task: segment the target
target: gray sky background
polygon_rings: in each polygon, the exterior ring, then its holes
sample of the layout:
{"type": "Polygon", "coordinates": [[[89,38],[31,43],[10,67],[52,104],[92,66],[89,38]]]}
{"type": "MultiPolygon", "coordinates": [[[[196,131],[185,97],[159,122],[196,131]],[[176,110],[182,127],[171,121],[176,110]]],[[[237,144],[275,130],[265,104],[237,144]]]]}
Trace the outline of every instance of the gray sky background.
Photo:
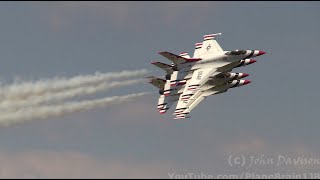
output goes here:
{"type": "Polygon", "coordinates": [[[10,83],[17,77],[29,80],[61,76],[70,77],[81,74],[91,74],[97,71],[104,72],[115,72],[125,70],[148,69],[155,75],[160,76],[165,74],[149,63],[155,60],[170,63],[157,53],[164,50],[176,53],[186,51],[193,55],[195,43],[202,42],[202,35],[221,32],[218,41],[225,50],[244,49],[255,49],[267,51],[266,55],[256,58],[258,62],[249,66],[236,69],[235,72],[243,72],[251,74],[248,78],[252,83],[244,87],[232,89],[227,93],[208,98],[192,111],[192,118],[180,121],[174,121],[170,113],[159,115],[156,106],[158,95],[156,89],[147,83],[94,96],[95,98],[136,92],[151,91],[155,93],[132,102],[105,108],[69,115],[62,118],[41,119],[25,124],[0,130],[0,177],[83,178],[89,177],[124,178],[169,178],[168,173],[183,171],[202,172],[213,175],[238,173],[246,171],[264,173],[285,172],[289,173],[314,172],[320,165],[294,166],[290,165],[277,168],[267,166],[245,169],[238,167],[230,167],[228,160],[230,155],[236,155],[277,157],[282,154],[294,159],[300,156],[320,159],[319,85],[318,81],[320,29],[320,2],[0,2],[0,77],[2,82],[10,83]]]}

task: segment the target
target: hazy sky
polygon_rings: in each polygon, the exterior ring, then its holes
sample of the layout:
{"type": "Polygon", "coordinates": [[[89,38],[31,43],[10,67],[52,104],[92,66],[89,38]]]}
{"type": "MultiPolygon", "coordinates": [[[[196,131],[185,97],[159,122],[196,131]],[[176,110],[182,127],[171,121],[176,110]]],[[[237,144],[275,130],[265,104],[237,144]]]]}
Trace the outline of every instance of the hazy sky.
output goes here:
{"type": "Polygon", "coordinates": [[[59,76],[70,77],[81,74],[91,74],[97,71],[104,72],[115,72],[125,70],[149,69],[156,76],[163,76],[163,72],[149,63],[155,60],[171,63],[157,53],[161,51],[169,51],[177,54],[183,51],[193,54],[195,43],[203,41],[202,35],[221,32],[222,36],[216,38],[224,50],[247,49],[265,50],[268,54],[255,58],[258,62],[247,67],[239,68],[233,71],[248,73],[251,84],[208,98],[193,110],[191,119],[175,121],[170,111],[165,115],[160,115],[156,109],[158,96],[157,89],[147,83],[96,95],[95,98],[136,92],[151,91],[155,93],[124,104],[69,115],[62,118],[40,119],[22,125],[0,129],[0,177],[39,178],[102,178],[171,178],[167,173],[178,172],[202,172],[213,175],[252,172],[263,174],[281,172],[291,173],[314,172],[319,169],[320,164],[300,166],[286,165],[278,169],[273,166],[261,165],[254,168],[245,169],[237,167],[230,167],[229,157],[242,155],[259,157],[262,155],[278,159],[280,155],[290,158],[306,157],[311,158],[320,158],[319,82],[318,81],[320,29],[320,2],[314,2],[0,2],[0,81],[10,83],[17,77],[28,79],[38,79],[59,76]]]}

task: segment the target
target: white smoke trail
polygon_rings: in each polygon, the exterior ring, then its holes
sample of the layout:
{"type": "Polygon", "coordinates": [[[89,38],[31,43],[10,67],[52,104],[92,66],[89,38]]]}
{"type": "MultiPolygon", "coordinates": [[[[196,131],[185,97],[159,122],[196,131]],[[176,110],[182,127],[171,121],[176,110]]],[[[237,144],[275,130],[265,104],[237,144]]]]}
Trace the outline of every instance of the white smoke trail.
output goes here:
{"type": "Polygon", "coordinates": [[[6,99],[19,100],[28,98],[29,96],[38,95],[42,95],[46,93],[50,93],[59,92],[69,88],[76,88],[84,86],[92,85],[113,79],[117,79],[133,77],[144,75],[149,71],[143,69],[142,70],[117,72],[103,73],[96,72],[94,75],[82,75],[74,77],[69,79],[63,78],[58,78],[43,80],[32,82],[15,82],[14,84],[5,86],[0,88],[0,101],[6,99]]]}
{"type": "Polygon", "coordinates": [[[102,99],[93,100],[77,102],[73,102],[60,105],[49,106],[31,107],[25,109],[21,109],[13,113],[6,113],[0,112],[0,126],[6,127],[7,126],[28,121],[35,119],[42,119],[52,117],[60,117],[71,113],[85,111],[97,108],[105,107],[109,105],[118,104],[125,102],[130,101],[138,97],[148,94],[147,92],[142,92],[144,93],[131,94],[123,96],[117,96],[109,97],[102,99]]]}
{"type": "Polygon", "coordinates": [[[108,82],[104,82],[96,86],[88,87],[83,87],[67,90],[57,93],[48,93],[42,96],[32,96],[26,99],[22,99],[18,101],[7,100],[0,102],[0,111],[7,111],[13,112],[19,110],[19,108],[34,106],[41,105],[39,104],[45,103],[49,103],[55,101],[59,101],[79,96],[94,94],[100,92],[109,90],[115,88],[123,87],[140,83],[145,81],[142,79],[136,79],[134,80],[129,80],[117,82],[113,82],[109,83],[108,82]]]}

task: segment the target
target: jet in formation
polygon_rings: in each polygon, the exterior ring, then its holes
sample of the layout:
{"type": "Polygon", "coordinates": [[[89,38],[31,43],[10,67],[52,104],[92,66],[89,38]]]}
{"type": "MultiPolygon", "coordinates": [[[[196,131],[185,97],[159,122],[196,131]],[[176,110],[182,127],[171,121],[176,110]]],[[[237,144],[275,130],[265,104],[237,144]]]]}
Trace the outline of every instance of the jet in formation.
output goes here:
{"type": "Polygon", "coordinates": [[[224,51],[216,40],[216,36],[221,35],[221,33],[204,35],[202,43],[196,43],[194,53],[192,58],[186,51],[178,55],[168,52],[167,51],[158,53],[173,63],[167,64],[160,62],[152,62],[152,64],[165,71],[166,75],[162,78],[158,78],[153,76],[150,77],[150,83],[159,89],[158,109],[160,114],[164,114],[171,108],[173,104],[177,103],[173,115],[176,117],[173,119],[179,119],[190,118],[190,112],[202,102],[206,97],[227,92],[230,89],[246,85],[251,81],[242,79],[250,75],[244,73],[232,72],[233,69],[249,65],[257,62],[253,58],[265,54],[266,52],[259,50],[238,50],[224,51]]]}

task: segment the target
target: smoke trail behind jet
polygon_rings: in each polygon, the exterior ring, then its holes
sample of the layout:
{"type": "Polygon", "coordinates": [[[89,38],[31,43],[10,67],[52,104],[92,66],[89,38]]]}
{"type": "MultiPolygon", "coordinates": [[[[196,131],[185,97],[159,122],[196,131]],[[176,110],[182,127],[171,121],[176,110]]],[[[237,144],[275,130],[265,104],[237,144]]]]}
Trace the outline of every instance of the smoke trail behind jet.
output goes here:
{"type": "Polygon", "coordinates": [[[138,97],[148,94],[147,92],[142,92],[144,93],[131,94],[123,96],[117,96],[109,97],[102,99],[93,100],[76,102],[72,102],[59,105],[44,106],[34,107],[30,107],[16,111],[15,113],[5,112],[0,112],[0,126],[4,126],[3,127],[15,124],[20,123],[26,122],[35,119],[43,119],[53,117],[59,117],[76,112],[86,111],[97,108],[105,107],[109,105],[119,104],[125,102],[130,101],[138,97]]]}
{"type": "Polygon", "coordinates": [[[42,95],[47,93],[51,93],[63,91],[70,88],[75,88],[92,85],[113,79],[117,79],[135,77],[145,75],[148,71],[143,69],[142,70],[130,71],[113,72],[107,73],[101,73],[97,72],[93,75],[80,75],[69,79],[63,78],[58,78],[43,80],[32,82],[15,82],[14,84],[5,86],[0,88],[0,101],[8,99],[13,100],[17,100],[26,99],[31,96],[42,95]]]}
{"type": "Polygon", "coordinates": [[[20,108],[40,105],[44,103],[50,103],[64,100],[68,98],[93,94],[104,91],[107,91],[114,88],[118,88],[132,85],[143,82],[145,81],[142,79],[136,79],[134,80],[130,80],[115,82],[104,82],[95,86],[83,87],[76,88],[63,91],[56,93],[48,93],[41,96],[31,96],[25,99],[16,100],[12,100],[8,99],[4,101],[0,102],[0,111],[4,111],[11,112],[18,111],[20,108]]]}

